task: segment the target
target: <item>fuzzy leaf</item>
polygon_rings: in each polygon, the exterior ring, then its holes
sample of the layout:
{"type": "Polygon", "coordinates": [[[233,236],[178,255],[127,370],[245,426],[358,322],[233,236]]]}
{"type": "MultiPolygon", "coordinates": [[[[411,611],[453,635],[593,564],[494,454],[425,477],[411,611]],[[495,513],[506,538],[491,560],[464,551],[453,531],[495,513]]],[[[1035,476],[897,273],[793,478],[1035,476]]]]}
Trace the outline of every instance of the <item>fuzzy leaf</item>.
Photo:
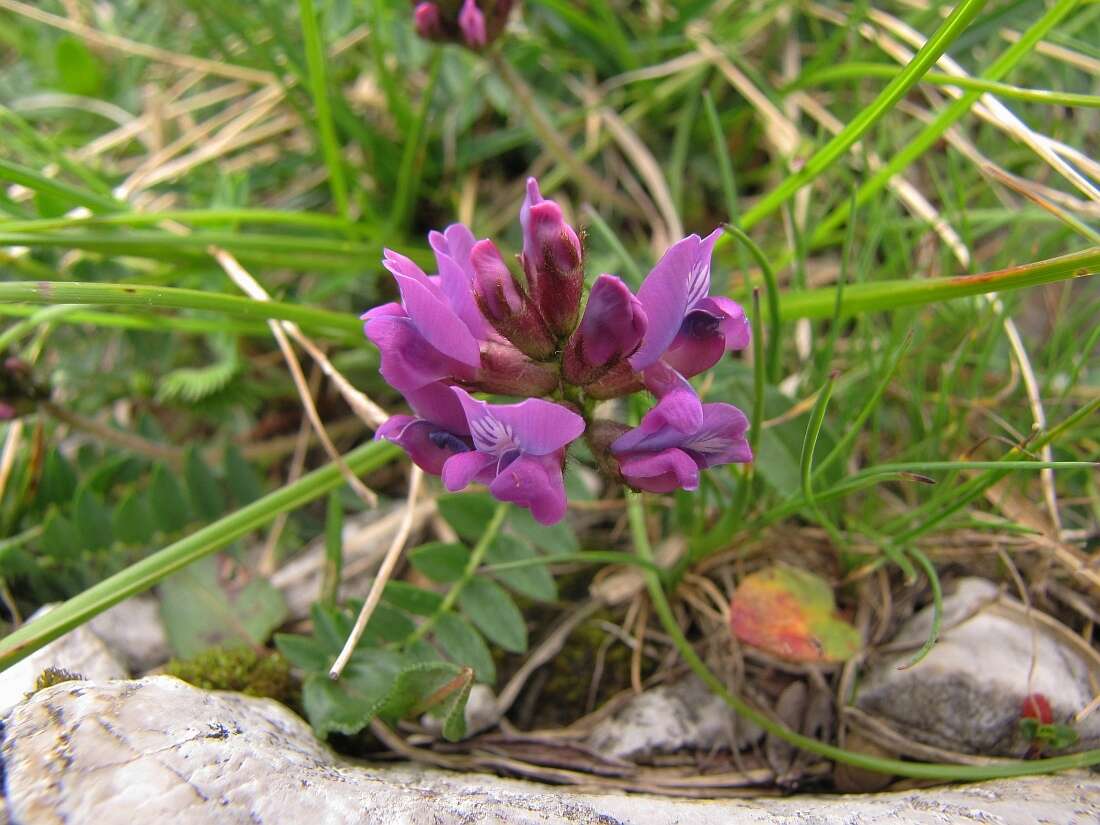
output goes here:
{"type": "Polygon", "coordinates": [[[51,510],[44,523],[41,545],[43,553],[49,557],[57,560],[78,558],[83,544],[80,536],[73,524],[55,509],[51,510]]]}
{"type": "Polygon", "coordinates": [[[399,581],[389,581],[383,591],[383,600],[414,615],[431,616],[442,604],[443,597],[436,593],[399,581]]]}
{"type": "Polygon", "coordinates": [[[461,609],[487,638],[510,652],[523,653],[527,648],[527,628],[522,615],[512,598],[502,587],[487,578],[475,577],[465,587],[459,597],[461,609]]]}
{"type": "Polygon", "coordinates": [[[183,529],[191,520],[191,512],[183,490],[173,473],[163,465],[158,465],[153,473],[149,489],[149,498],[152,514],[157,524],[158,529],[167,534],[175,533],[183,529]]]}
{"type": "Polygon", "coordinates": [[[194,509],[204,521],[213,521],[222,514],[225,504],[224,496],[212,472],[203,460],[196,448],[192,447],[187,451],[184,468],[184,474],[194,509]]]}
{"type": "Polygon", "coordinates": [[[833,593],[827,582],[810,572],[786,566],[774,566],[749,575],[740,582],[731,601],[730,614],[731,630],[739,640],[783,659],[800,662],[844,662],[860,650],[861,642],[858,631],[836,614],[833,593]]]}
{"type": "Polygon", "coordinates": [[[137,491],[131,491],[123,500],[115,510],[112,517],[112,523],[115,536],[123,543],[131,545],[142,545],[148,543],[154,536],[156,529],[153,523],[145,497],[137,491]]]}
{"type": "Polygon", "coordinates": [[[353,735],[367,726],[390,695],[404,664],[401,655],[394,651],[376,649],[360,652],[351,658],[339,680],[331,680],[326,672],[311,673],[304,682],[302,698],[305,712],[320,737],[336,732],[353,735]]]}
{"type": "Polygon", "coordinates": [[[67,459],[56,448],[49,451],[44,465],[37,496],[41,505],[58,504],[66,504],[72,500],[78,483],[76,474],[67,459]]]}
{"type": "Polygon", "coordinates": [[[437,500],[437,506],[440,513],[462,539],[475,543],[483,534],[495,511],[497,504],[487,493],[458,493],[440,496],[437,500]]]}
{"type": "MultiPolygon", "coordinates": [[[[544,565],[493,572],[494,577],[503,582],[519,593],[541,601],[553,601],[557,596],[557,590],[553,577],[544,565]]],[[[486,558],[488,563],[493,564],[537,558],[538,554],[528,543],[507,535],[498,535],[487,549],[486,558]]]]}
{"type": "Polygon", "coordinates": [[[308,672],[325,673],[335,659],[316,638],[293,634],[276,633],[274,637],[275,646],[282,655],[292,665],[308,672]]]}
{"type": "Polygon", "coordinates": [[[433,581],[440,583],[450,583],[459,579],[463,574],[470,559],[470,552],[463,544],[434,542],[416,548],[409,552],[408,558],[413,567],[433,581]]]}
{"type": "Polygon", "coordinates": [[[226,484],[238,505],[244,506],[259,498],[263,493],[263,487],[261,478],[254,468],[243,456],[238,448],[232,444],[228,444],[225,451],[224,464],[226,484]]]}
{"type": "Polygon", "coordinates": [[[459,664],[471,667],[478,682],[491,685],[496,681],[495,667],[491,653],[482,636],[462,617],[453,613],[444,613],[438,620],[434,630],[435,638],[439,646],[448,659],[459,664]]]}
{"type": "Polygon", "coordinates": [[[101,550],[110,547],[113,541],[110,512],[99,497],[87,487],[78,492],[73,515],[75,527],[83,547],[89,550],[101,550]]]}
{"type": "Polygon", "coordinates": [[[272,631],[282,623],[286,615],[286,606],[281,593],[264,579],[255,578],[238,591],[231,591],[223,586],[218,577],[218,562],[216,558],[208,557],[196,562],[167,579],[161,586],[161,612],[170,644],[179,657],[189,658],[208,648],[234,642],[256,646],[265,643],[272,631]]]}

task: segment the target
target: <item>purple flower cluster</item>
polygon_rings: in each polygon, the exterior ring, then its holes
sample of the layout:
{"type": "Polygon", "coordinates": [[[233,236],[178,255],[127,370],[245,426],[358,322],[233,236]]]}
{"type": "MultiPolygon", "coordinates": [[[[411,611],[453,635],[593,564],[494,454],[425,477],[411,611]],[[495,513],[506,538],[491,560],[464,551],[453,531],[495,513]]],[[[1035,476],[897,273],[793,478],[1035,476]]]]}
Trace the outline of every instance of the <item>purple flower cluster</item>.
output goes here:
{"type": "Polygon", "coordinates": [[[421,2],[414,0],[413,20],[415,28],[420,37],[436,42],[455,43],[475,51],[481,51],[498,37],[505,26],[509,15],[515,4],[514,0],[437,0],[421,2]]]}
{"type": "Polygon", "coordinates": [[[704,238],[692,234],[672,246],[648,275],[635,296],[621,279],[605,273],[595,279],[581,313],[585,285],[583,245],[556,202],[543,198],[533,177],[520,213],[524,245],[519,259],[525,278],[521,284],[491,240],[476,240],[467,226],[456,224],[428,236],[439,272],[431,277],[405,256],[386,249],[383,264],[395,278],[401,301],[373,308],[364,315],[366,336],[380,349],[382,376],[408,400],[414,414],[393,416],[376,435],[401,445],[421,469],[441,477],[447,490],[459,491],[474,481],[486,485],[495,498],[529,508],[538,521],[548,525],[562,519],[567,505],[562,472],[569,443],[584,435],[602,471],[637,489],[659,492],[697,488],[700,470],[717,465],[752,461],[745,414],[728,403],[702,403],[687,379],[713,366],[727,352],[747,347],[751,335],[742,307],[728,298],[709,295],[712,251],[720,229],[704,238]],[[597,402],[648,389],[658,400],[636,428],[593,416],[597,402]],[[470,396],[475,391],[527,398],[516,404],[491,404],[470,396]]]}

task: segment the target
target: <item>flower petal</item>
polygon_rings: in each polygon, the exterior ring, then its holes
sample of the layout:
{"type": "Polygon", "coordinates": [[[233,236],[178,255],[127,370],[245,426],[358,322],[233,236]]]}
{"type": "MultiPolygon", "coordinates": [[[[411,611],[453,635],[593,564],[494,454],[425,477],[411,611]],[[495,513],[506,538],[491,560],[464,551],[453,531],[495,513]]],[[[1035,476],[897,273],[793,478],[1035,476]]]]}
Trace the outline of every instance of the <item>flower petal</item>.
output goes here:
{"type": "Polygon", "coordinates": [[[469,444],[457,436],[424,419],[414,419],[408,416],[395,416],[383,424],[376,433],[376,438],[383,438],[401,446],[409,455],[414,463],[426,472],[435,475],[440,475],[447,461],[456,455],[466,454],[470,449],[469,444]]]}
{"type": "Polygon", "coordinates": [[[556,403],[532,398],[517,404],[503,405],[491,404],[473,398],[461,387],[452,387],[463,407],[475,445],[479,450],[500,456],[509,451],[518,450],[526,454],[540,456],[560,450],[581,435],[584,430],[584,418],[556,403]]]}
{"type": "Polygon", "coordinates": [[[485,17],[474,0],[465,0],[458,17],[458,23],[467,46],[474,49],[483,48],[487,42],[487,34],[485,17]]]}
{"type": "Polygon", "coordinates": [[[601,274],[591,288],[583,316],[576,334],[580,341],[580,353],[586,365],[597,367],[602,366],[613,359],[628,356],[638,347],[646,332],[647,318],[640,302],[621,279],[608,274],[601,274]]]}
{"type": "Polygon", "coordinates": [[[617,455],[639,451],[653,452],[681,446],[699,427],[703,420],[702,406],[690,386],[674,390],[665,395],[642,419],[639,426],[620,436],[611,446],[612,452],[617,455]]]}
{"type": "Polygon", "coordinates": [[[709,235],[701,240],[695,251],[694,258],[688,276],[688,295],[687,306],[689,310],[709,295],[711,280],[711,264],[714,245],[722,233],[721,228],[717,228],[709,235]]]}
{"type": "Polygon", "coordinates": [[[620,460],[620,471],[628,485],[639,489],[659,493],[668,493],[678,489],[692,490],[697,489],[699,482],[699,468],[689,455],[683,451],[675,448],[669,448],[656,453],[647,452],[629,455],[620,460]]]}
{"type": "Polygon", "coordinates": [[[703,468],[730,463],[747,463],[753,460],[752,452],[745,436],[749,426],[748,419],[742,411],[733,405],[722,403],[702,404],[703,418],[701,426],[686,442],[682,445],[703,468]]]}
{"type": "Polygon", "coordinates": [[[449,492],[456,492],[463,489],[475,480],[484,483],[490,483],[494,476],[494,468],[498,460],[493,456],[479,451],[471,451],[452,455],[443,465],[441,474],[444,486],[449,492]]]}
{"type": "Polygon", "coordinates": [[[467,365],[446,356],[426,341],[414,323],[407,317],[381,316],[367,321],[365,325],[365,334],[379,349],[381,360],[380,373],[390,385],[402,392],[407,392],[437,381],[453,378],[472,379],[477,371],[467,365]]]}
{"type": "Polygon", "coordinates": [[[440,295],[417,280],[400,275],[396,276],[404,306],[410,318],[427,342],[447,356],[474,367],[480,365],[480,350],[477,341],[453,309],[440,295]]]}
{"type": "Polygon", "coordinates": [[[535,457],[524,455],[507,465],[489,485],[489,492],[500,501],[510,502],[529,509],[538,523],[549,525],[556,523],[564,517],[567,503],[561,467],[561,454],[535,457]]]}
{"type": "Polygon", "coordinates": [[[464,410],[449,385],[442,382],[436,382],[404,392],[405,397],[418,417],[429,421],[448,431],[464,436],[469,436],[469,431],[464,410]]]}
{"type": "Polygon", "coordinates": [[[751,342],[751,326],[741,305],[731,299],[724,296],[710,296],[697,304],[695,309],[705,311],[719,318],[718,329],[724,340],[725,351],[735,351],[747,348],[751,342]]]}
{"type": "Polygon", "coordinates": [[[642,345],[629,360],[636,370],[641,370],[655,363],[670,345],[678,332],[688,307],[688,280],[694,266],[701,241],[698,235],[690,235],[671,246],[647,276],[639,289],[638,296],[648,320],[648,329],[642,345]]]}

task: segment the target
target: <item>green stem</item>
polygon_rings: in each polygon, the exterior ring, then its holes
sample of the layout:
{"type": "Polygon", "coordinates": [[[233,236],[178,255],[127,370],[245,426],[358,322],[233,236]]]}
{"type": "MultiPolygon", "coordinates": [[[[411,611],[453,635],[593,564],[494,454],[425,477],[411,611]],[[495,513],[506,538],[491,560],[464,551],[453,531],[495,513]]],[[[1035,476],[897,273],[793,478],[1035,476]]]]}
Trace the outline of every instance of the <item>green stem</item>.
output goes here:
{"type": "MultiPolygon", "coordinates": [[[[340,468],[331,463],[216,521],[100,582],[0,640],[0,670],[5,669],[112,606],[155,585],[171,574],[224,547],[236,539],[263,525],[280,513],[290,511],[323,495],[345,482],[340,468]]],[[[343,459],[350,470],[358,475],[374,470],[401,454],[400,449],[390,443],[372,441],[346,454],[343,459]]]]}
{"type": "MultiPolygon", "coordinates": [[[[999,97],[1056,105],[1087,108],[1100,108],[1100,96],[1066,92],[1025,88],[987,79],[928,71],[921,82],[942,86],[970,89],[982,93],[991,93],[999,97]]],[[[902,67],[885,63],[861,62],[851,62],[825,68],[802,75],[783,92],[806,88],[844,80],[863,80],[871,77],[892,78],[901,73],[902,67]]]]}
{"type": "MultiPolygon", "coordinates": [[[[941,136],[958,120],[968,113],[984,92],[980,90],[970,90],[941,110],[934,120],[890,158],[888,162],[860,186],[855,199],[855,206],[864,204],[919,157],[937,143],[941,136]]],[[[1011,46],[982,73],[985,80],[998,80],[1033,50],[1035,46],[1052,28],[1078,5],[1079,0],[1059,0],[1011,46]]],[[[850,215],[851,203],[845,203],[815,227],[810,243],[816,247],[841,223],[850,215]]],[[[962,6],[956,7],[956,14],[962,6]]]]}
{"type": "Polygon", "coordinates": [[[808,160],[800,171],[786,178],[743,215],[740,226],[747,230],[784,203],[798,191],[828,169],[877,122],[895,106],[930,69],[951,44],[970,24],[985,4],[986,0],[963,0],[898,75],[882,91],[875,100],[857,115],[823,147],[808,160]]]}
{"type": "Polygon", "coordinates": [[[478,542],[474,547],[461,577],[452,584],[436,611],[417,627],[415,631],[404,641],[403,646],[407,646],[424,637],[435,625],[440,617],[452,609],[465,587],[474,577],[488,549],[502,526],[510,505],[506,503],[502,502],[497,504],[495,511],[478,542]]]}
{"type": "Polygon", "coordinates": [[[25,281],[0,283],[0,302],[15,302],[35,304],[71,304],[117,306],[135,306],[144,309],[181,309],[214,311],[249,320],[288,320],[299,324],[305,332],[338,333],[340,337],[361,333],[361,322],[353,315],[277,301],[258,301],[245,297],[195,290],[146,285],[69,282],[25,281]]]}
{"type": "MultiPolygon", "coordinates": [[[[1100,749],[1059,757],[1026,761],[1010,760],[990,765],[964,765],[909,762],[845,750],[798,733],[762,713],[728,690],[725,685],[706,665],[683,634],[657,574],[647,569],[643,572],[654,609],[666,633],[690,669],[740,716],[793,746],[827,759],[871,771],[914,778],[965,781],[983,780],[1045,773],[1100,764],[1100,749]]],[[[653,562],[653,554],[646,528],[641,495],[627,490],[629,519],[636,552],[643,561],[653,562]]]]}
{"type": "Polygon", "coordinates": [[[337,140],[327,88],[327,73],[324,46],[312,0],[299,0],[300,20],[304,41],[310,91],[314,102],[317,125],[322,151],[329,174],[329,184],[337,212],[346,219],[349,214],[348,190],[340,150],[337,140]]]}

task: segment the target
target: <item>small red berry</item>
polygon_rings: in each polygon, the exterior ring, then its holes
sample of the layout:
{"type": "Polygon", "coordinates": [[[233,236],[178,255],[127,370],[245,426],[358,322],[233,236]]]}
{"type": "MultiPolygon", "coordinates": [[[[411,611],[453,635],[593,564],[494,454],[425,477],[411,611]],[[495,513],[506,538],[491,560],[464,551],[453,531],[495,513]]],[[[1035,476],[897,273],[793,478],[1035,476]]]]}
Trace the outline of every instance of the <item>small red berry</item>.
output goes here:
{"type": "Polygon", "coordinates": [[[1050,704],[1046,697],[1040,693],[1034,693],[1025,697],[1022,703],[1020,712],[1021,718],[1033,718],[1041,724],[1048,725],[1053,723],[1053,716],[1050,704]]]}

